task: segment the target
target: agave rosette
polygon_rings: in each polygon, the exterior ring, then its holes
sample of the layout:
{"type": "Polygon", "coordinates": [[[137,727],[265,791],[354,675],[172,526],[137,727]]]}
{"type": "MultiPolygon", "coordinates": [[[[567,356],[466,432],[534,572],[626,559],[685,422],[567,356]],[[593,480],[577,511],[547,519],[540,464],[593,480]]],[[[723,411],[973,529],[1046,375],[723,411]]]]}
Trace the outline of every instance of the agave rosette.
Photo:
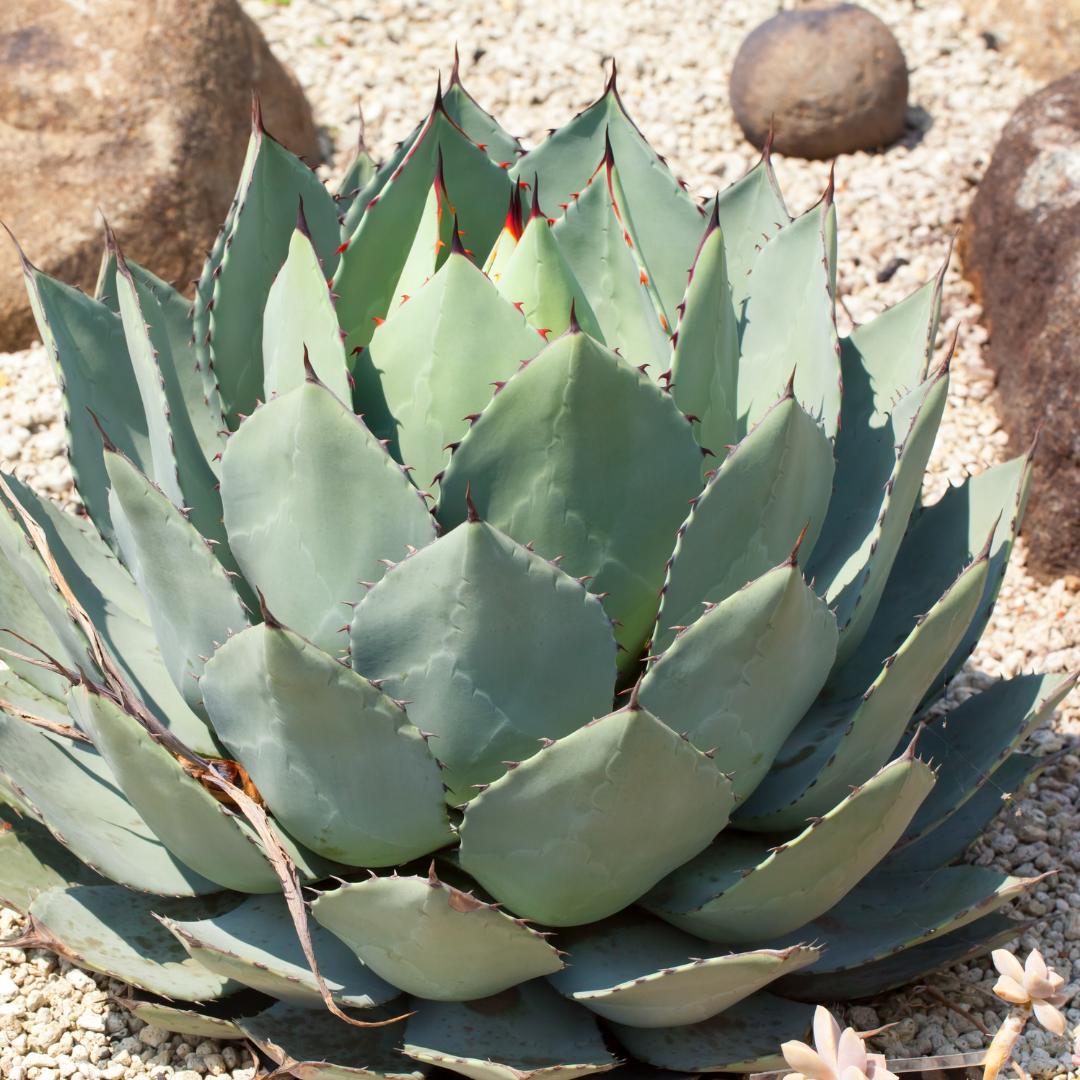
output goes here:
{"type": "Polygon", "coordinates": [[[0,486],[0,625],[17,633],[0,690],[0,797],[11,805],[0,840],[0,897],[30,913],[27,938],[140,989],[138,1009],[174,1030],[243,1031],[297,1076],[421,1075],[437,1064],[479,1079],[608,1071],[624,1056],[681,1071],[753,1068],[807,1029],[814,1001],[878,992],[1016,932],[995,910],[1029,883],[956,861],[998,807],[986,779],[1017,789],[1041,763],[1009,752],[1070,691],[1075,677],[1024,676],[997,685],[915,736],[915,718],[964,661],[988,621],[1031,481],[1029,457],[992,468],[924,508],[919,493],[948,388],[948,363],[934,364],[943,275],[844,339],[835,328],[836,220],[832,194],[792,221],[767,159],[705,206],[692,200],[626,115],[613,78],[601,99],[528,153],[467,95],[456,75],[424,123],[378,168],[362,148],[336,196],[256,122],[236,200],[190,300],[123,256],[110,236],[94,297],[24,264],[31,301],[63,391],[72,470],[87,516],[66,515],[9,475],[0,486]]]}

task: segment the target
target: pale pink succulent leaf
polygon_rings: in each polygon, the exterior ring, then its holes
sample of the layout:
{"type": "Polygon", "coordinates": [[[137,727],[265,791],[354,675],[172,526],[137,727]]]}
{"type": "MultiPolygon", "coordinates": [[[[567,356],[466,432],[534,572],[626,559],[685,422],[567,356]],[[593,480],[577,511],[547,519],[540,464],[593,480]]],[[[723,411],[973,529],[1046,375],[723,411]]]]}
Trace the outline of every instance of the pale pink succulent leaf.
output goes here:
{"type": "Polygon", "coordinates": [[[886,1057],[882,1054],[867,1054],[866,1080],[899,1080],[898,1076],[887,1069],[886,1064],[886,1057]]]}
{"type": "Polygon", "coordinates": [[[840,1038],[838,1048],[836,1071],[842,1075],[850,1068],[856,1068],[861,1074],[865,1073],[867,1062],[865,1044],[854,1029],[849,1027],[844,1030],[840,1038]]]}
{"type": "Polygon", "coordinates": [[[1025,978],[1035,977],[1044,981],[1048,980],[1049,973],[1044,959],[1041,953],[1036,949],[1032,949],[1025,962],[1025,978]]]}
{"type": "Polygon", "coordinates": [[[1070,995],[1062,993],[1057,993],[1046,999],[1047,1004],[1059,1008],[1067,1003],[1070,995]]]}
{"type": "Polygon", "coordinates": [[[1041,999],[1045,999],[1053,996],[1056,991],[1056,987],[1052,984],[1048,978],[1044,978],[1036,974],[1025,972],[1024,986],[1032,998],[1041,999]]]}
{"type": "Polygon", "coordinates": [[[1036,1017],[1043,1027],[1055,1034],[1060,1035],[1064,1033],[1066,1028],[1066,1020],[1062,1013],[1046,1002],[1037,999],[1034,1003],[1034,1010],[1036,1017]]]}
{"type": "Polygon", "coordinates": [[[838,1080],[831,1065],[825,1062],[815,1050],[803,1042],[797,1040],[793,1040],[782,1044],[781,1048],[783,1055],[789,1066],[808,1080],[838,1080]]]}
{"type": "Polygon", "coordinates": [[[866,1076],[864,1072],[857,1067],[853,1065],[844,1069],[841,1074],[840,1080],[866,1080],[866,1076]]]}
{"type": "Polygon", "coordinates": [[[1008,975],[1001,975],[994,987],[994,992],[1006,1001],[1015,1004],[1022,1004],[1028,1001],[1030,996],[1024,986],[1008,975]]]}
{"type": "Polygon", "coordinates": [[[999,949],[992,952],[992,960],[999,973],[1012,979],[1022,986],[1024,977],[1024,968],[1016,957],[1011,953],[1003,949],[999,949]]]}
{"type": "Polygon", "coordinates": [[[839,1024],[827,1009],[819,1005],[815,1009],[813,1028],[815,1046],[819,1056],[834,1069],[836,1064],[841,1031],[839,1024]]]}

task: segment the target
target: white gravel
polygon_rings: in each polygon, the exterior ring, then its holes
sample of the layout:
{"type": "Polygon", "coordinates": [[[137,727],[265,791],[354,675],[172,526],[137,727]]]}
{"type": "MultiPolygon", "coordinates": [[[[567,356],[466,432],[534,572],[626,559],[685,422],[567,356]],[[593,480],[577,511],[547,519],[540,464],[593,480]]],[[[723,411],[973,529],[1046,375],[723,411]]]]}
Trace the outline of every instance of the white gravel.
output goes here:
{"type": "MultiPolygon", "coordinates": [[[[697,195],[708,196],[740,176],[758,157],[742,137],[728,109],[727,76],[742,38],[779,6],[757,0],[512,0],[240,0],[280,57],[296,72],[311,100],[331,162],[321,173],[335,179],[348,166],[359,128],[356,101],[362,98],[368,147],[381,157],[427,112],[438,70],[448,76],[457,42],[464,82],[475,97],[530,147],[598,96],[612,55],[618,60],[623,98],[645,134],[697,195]]],[[[896,33],[911,68],[911,135],[886,153],[843,156],[836,162],[842,333],[906,296],[940,267],[1011,110],[1039,86],[1009,57],[991,49],[957,4],[942,0],[865,0],[896,33]],[[904,260],[888,282],[877,277],[894,260],[904,260]]],[[[1063,871],[1012,906],[1015,919],[1046,916],[1018,943],[1021,953],[1038,946],[1075,991],[1080,980],[1080,701],[1070,702],[1023,749],[1036,754],[1078,747],[1026,794],[1010,803],[970,859],[1006,871],[1061,866],[1063,871]]],[[[0,1073],[8,1080],[52,1080],[74,1074],[118,1080],[149,1071],[193,1080],[216,1055],[174,1039],[169,1061],[137,1051],[139,1022],[112,1006],[104,1034],[74,1028],[64,963],[42,954],[25,959],[0,949],[0,1073]],[[54,1022],[68,1025],[47,1047],[33,1033],[54,1022]],[[8,977],[20,991],[4,1003],[8,977]]],[[[1080,578],[1038,584],[1025,573],[1023,543],[1018,543],[993,620],[974,656],[949,689],[945,704],[953,705],[1005,675],[1067,670],[1080,665],[1080,578]]],[[[946,486],[1027,449],[1011,445],[998,420],[992,372],[981,362],[986,333],[955,259],[947,275],[939,350],[959,331],[949,399],[928,475],[925,501],[938,498],[946,486]]],[[[63,458],[59,398],[41,346],[0,357],[0,464],[63,502],[71,500],[70,472],[63,458]]],[[[970,1020],[910,988],[848,1011],[848,1018],[863,1030],[899,1020],[881,1046],[897,1056],[980,1048],[987,1041],[970,1020]]],[[[993,1031],[1001,1021],[986,960],[927,979],[953,1002],[966,1003],[993,1031]]],[[[775,167],[792,213],[815,203],[827,180],[828,164],[776,158],[775,167]]],[[[1020,1043],[1020,1059],[1031,1074],[1047,1077],[1066,1070],[1071,1045],[1033,1026],[1020,1043]]],[[[87,993],[92,1011],[103,1011],[105,979],[87,993]]],[[[9,913],[0,914],[0,937],[16,926],[9,913]]],[[[250,1070],[229,1066],[234,1080],[248,1080],[250,1070]]],[[[1068,1010],[1070,1026],[1080,1025],[1080,1010],[1068,1010]]]]}

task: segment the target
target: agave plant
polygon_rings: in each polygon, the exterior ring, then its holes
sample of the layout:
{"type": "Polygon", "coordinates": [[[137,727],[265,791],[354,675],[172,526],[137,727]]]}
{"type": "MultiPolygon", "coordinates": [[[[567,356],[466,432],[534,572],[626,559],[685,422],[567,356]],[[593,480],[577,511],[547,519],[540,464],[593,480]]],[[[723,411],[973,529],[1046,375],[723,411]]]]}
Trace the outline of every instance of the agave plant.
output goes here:
{"type": "Polygon", "coordinates": [[[64,395],[70,462],[86,516],[66,514],[9,475],[0,479],[0,625],[12,632],[0,719],[1,794],[11,807],[0,843],[0,895],[30,915],[24,940],[130,984],[135,1013],[172,1031],[248,1036],[299,1077],[421,1076],[437,1064],[480,1080],[606,1071],[627,1057],[681,1071],[757,1068],[809,1027],[814,1002],[875,993],[1017,933],[995,909],[1031,884],[960,860],[1001,801],[1047,764],[1011,751],[1071,690],[1076,677],[1030,675],[999,683],[928,726],[918,719],[967,657],[988,620],[1021,518],[1032,466],[1026,456],[989,470],[923,508],[919,491],[948,390],[948,362],[934,363],[944,273],[846,339],[837,337],[834,191],[792,221],[765,156],[741,181],[699,206],[629,120],[616,86],[528,154],[465,92],[456,73],[424,122],[377,168],[362,146],[337,195],[265,131],[258,113],[236,199],[190,301],[108,243],[94,297],[23,264],[31,302],[64,395]]]}

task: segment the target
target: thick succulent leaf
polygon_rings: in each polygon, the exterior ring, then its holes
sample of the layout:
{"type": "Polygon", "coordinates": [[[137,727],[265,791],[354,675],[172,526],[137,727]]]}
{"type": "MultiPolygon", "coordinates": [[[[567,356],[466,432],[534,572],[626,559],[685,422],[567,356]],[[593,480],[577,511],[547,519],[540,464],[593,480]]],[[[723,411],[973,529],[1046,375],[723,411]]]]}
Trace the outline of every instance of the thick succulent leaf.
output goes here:
{"type": "Polygon", "coordinates": [[[1021,520],[1033,472],[1030,454],[985,470],[957,487],[950,487],[938,502],[915,511],[896,556],[877,611],[861,644],[823,690],[823,700],[838,700],[859,693],[874,676],[884,658],[894,653],[919,618],[978,551],[994,528],[987,581],[977,615],[934,684],[943,687],[965,661],[982,634],[992,612],[1021,520]]]}
{"type": "Polygon", "coordinates": [[[936,782],[931,768],[913,756],[913,746],[794,838],[773,848],[765,837],[725,832],[695,859],[673,872],[640,901],[641,905],[681,929],[711,941],[752,942],[794,930],[829,910],[888,853],[936,782]]]}
{"type": "Polygon", "coordinates": [[[604,344],[605,339],[587,298],[564,255],[547,218],[541,213],[534,212],[509,258],[500,268],[496,281],[499,294],[517,306],[531,327],[558,337],[568,329],[572,309],[582,330],[604,344]]]}
{"type": "Polygon", "coordinates": [[[288,255],[294,224],[301,199],[312,240],[327,279],[334,274],[338,261],[339,228],[335,203],[315,173],[263,130],[257,113],[253,123],[253,146],[237,197],[237,206],[214,283],[209,323],[209,345],[223,409],[232,424],[240,413],[250,414],[263,390],[263,315],[271,285],[288,255]]]}
{"type": "Polygon", "coordinates": [[[942,716],[932,718],[920,735],[919,751],[924,757],[935,762],[938,778],[937,788],[921,807],[903,834],[902,843],[906,845],[932,830],[968,800],[1009,757],[1012,751],[1032,732],[1048,719],[1059,704],[1075,687],[1079,673],[1070,674],[1026,675],[998,682],[942,716]]]}
{"type": "MultiPolygon", "coordinates": [[[[148,475],[175,506],[189,508],[188,518],[201,535],[221,545],[226,542],[217,477],[194,431],[176,375],[177,364],[186,362],[185,356],[174,357],[162,306],[151,288],[135,279],[122,258],[118,256],[117,291],[129,354],[142,399],[149,432],[153,473],[148,475]]],[[[216,454],[224,447],[220,442],[216,454]]]]}
{"type": "Polygon", "coordinates": [[[431,877],[375,877],[322,894],[310,905],[314,918],[351,948],[368,968],[396,987],[423,998],[438,1000],[470,1000],[497,994],[521,982],[557,971],[563,966],[557,951],[539,934],[495,907],[438,880],[432,867],[431,877]]]}
{"type": "MultiPolygon", "coordinates": [[[[649,289],[650,274],[642,269],[635,251],[631,249],[628,229],[632,228],[627,211],[621,212],[614,199],[612,183],[619,176],[615,164],[596,172],[577,198],[572,199],[563,216],[557,220],[552,233],[576,279],[583,289],[608,346],[616,350],[633,366],[648,365],[654,379],[669,368],[671,359],[670,326],[657,308],[649,289]]],[[[692,260],[692,252],[680,286],[680,300],[686,273],[692,260]]]]}
{"type": "Polygon", "coordinates": [[[269,289],[262,326],[263,401],[299,386],[305,381],[305,357],[319,378],[341,401],[350,401],[351,393],[345,350],[330,291],[305,219],[302,215],[289,243],[288,256],[269,289]]]}
{"type": "Polygon", "coordinates": [[[225,571],[209,544],[175,505],[124,456],[112,450],[106,450],[106,464],[112,484],[113,513],[123,554],[146,604],[154,634],[170,676],[189,707],[199,715],[206,716],[198,680],[204,668],[204,657],[211,655],[215,644],[247,626],[247,614],[225,571]]]}
{"type": "Polygon", "coordinates": [[[85,864],[110,879],[144,892],[183,896],[214,891],[218,886],[179,861],[160,841],[120,791],[105,761],[92,746],[34,727],[23,720],[0,714],[0,762],[9,782],[60,842],[85,864]]]}
{"type": "Polygon", "coordinates": [[[0,902],[18,910],[25,912],[38,894],[54,887],[82,884],[107,885],[108,881],[82,862],[50,834],[47,828],[32,818],[9,811],[0,811],[0,902]]]}
{"type": "Polygon", "coordinates": [[[715,210],[697,254],[680,310],[669,382],[673,400],[683,412],[696,418],[693,429],[699,444],[720,458],[722,449],[738,442],[737,388],[739,363],[738,321],[735,314],[725,252],[725,240],[715,210]]]}
{"type": "Polygon", "coordinates": [[[559,946],[570,953],[567,966],[547,979],[559,992],[609,1020],[637,1027],[653,1028],[698,1023],[726,1009],[781,976],[816,960],[820,954],[815,948],[798,946],[782,951],[735,953],[705,958],[692,955],[703,951],[702,941],[661,922],[629,912],[589,926],[558,934],[559,946]]]}
{"type": "Polygon", "coordinates": [[[459,441],[469,428],[469,417],[486,409],[494,391],[492,383],[504,382],[544,347],[544,339],[531,328],[509,301],[500,296],[494,284],[462,254],[453,252],[435,277],[379,327],[365,354],[379,374],[386,405],[397,424],[393,445],[401,461],[416,468],[420,483],[426,484],[445,467],[450,455],[446,445],[459,441]]]}
{"type": "MultiPolygon", "coordinates": [[[[282,1001],[265,1012],[238,1020],[239,1027],[260,1049],[299,1080],[355,1080],[360,1077],[377,1077],[386,1080],[419,1080],[430,1070],[424,1065],[409,1066],[398,1049],[404,1033],[404,1022],[375,1028],[350,1025],[325,1010],[312,1010],[282,1001]]],[[[352,1012],[352,1016],[365,1024],[395,1018],[392,1006],[352,1012]]]]}
{"type": "MultiPolygon", "coordinates": [[[[83,686],[71,688],[68,706],[109,766],[120,788],[159,838],[183,862],[222,887],[253,893],[278,892],[280,882],[252,826],[213,797],[141,724],[106,697],[83,686]]],[[[284,839],[302,877],[309,879],[324,877],[330,866],[284,839]]]]}
{"type": "Polygon", "coordinates": [[[389,313],[423,287],[447,261],[453,245],[455,219],[440,167],[427,196],[422,217],[414,235],[411,248],[392,295],[389,313]]]}
{"type": "Polygon", "coordinates": [[[749,286],[749,276],[762,246],[791,221],[773,171],[770,158],[766,151],[759,163],[715,198],[713,208],[706,204],[705,209],[716,213],[724,236],[725,254],[729,273],[734,311],[740,320],[749,286]]]}
{"type": "MultiPolygon", "coordinates": [[[[12,631],[58,659],[65,649],[45,613],[23,583],[22,578],[7,557],[0,543],[0,627],[12,631]]],[[[4,662],[22,678],[39,691],[55,699],[63,698],[67,685],[66,680],[54,672],[13,656],[0,654],[4,662]]],[[[0,633],[0,647],[39,659],[39,655],[10,634],[0,633]]]]}
{"type": "Polygon", "coordinates": [[[439,766],[401,706],[366,680],[288,629],[265,623],[232,637],[212,658],[200,683],[216,732],[246,770],[275,815],[301,842],[329,859],[365,867],[396,865],[442,847],[452,841],[439,766]]]}
{"type": "MultiPolygon", "coordinates": [[[[364,123],[361,115],[361,132],[356,155],[352,163],[339,183],[337,191],[333,196],[339,220],[343,223],[357,197],[375,179],[379,166],[369,154],[364,139],[364,123]]],[[[346,239],[348,234],[343,234],[341,239],[346,239]]]]}
{"type": "Polygon", "coordinates": [[[519,761],[538,753],[543,739],[560,739],[609,709],[617,653],[610,622],[598,600],[565,572],[483,522],[466,522],[436,543],[398,563],[358,605],[349,631],[352,669],[375,681],[393,698],[407,699],[409,718],[421,730],[438,736],[432,750],[448,769],[445,779],[450,803],[470,799],[475,784],[487,784],[507,771],[507,761],[519,761]]]}
{"type": "Polygon", "coordinates": [[[417,137],[425,125],[422,123],[417,125],[403,141],[396,144],[394,151],[386,160],[377,166],[374,174],[350,201],[341,224],[341,240],[346,241],[352,237],[369,204],[379,196],[389,180],[395,174],[409,152],[417,137]]]}
{"type": "Polygon", "coordinates": [[[691,512],[680,532],[667,571],[653,642],[653,651],[660,652],[672,642],[678,626],[693,624],[703,612],[702,603],[720,603],[771,568],[780,565],[797,546],[801,563],[805,565],[820,531],[831,496],[833,468],[832,446],[822,427],[809,416],[788,392],[774,405],[712,475],[701,495],[691,503],[691,512]]]}
{"type": "Polygon", "coordinates": [[[828,263],[829,235],[835,228],[835,213],[830,189],[821,203],[782,229],[766,243],[755,262],[748,283],[748,295],[741,316],[741,355],[738,378],[738,420],[741,431],[749,430],[777,399],[794,371],[794,395],[813,416],[824,423],[825,433],[831,438],[838,433],[841,402],[841,370],[828,263]]]}
{"type": "Polygon", "coordinates": [[[462,440],[442,481],[439,520],[448,529],[464,519],[468,486],[481,516],[521,543],[535,542],[536,551],[547,558],[564,557],[563,568],[572,575],[589,577],[589,591],[608,594],[604,609],[617,622],[616,639],[626,650],[626,664],[634,662],[653,628],[667,558],[689,502],[700,492],[700,453],[687,421],[664,391],[643,374],[583,333],[570,333],[557,340],[509,381],[462,440]]]}
{"type": "Polygon", "coordinates": [[[37,325],[50,356],[63,399],[69,455],[75,486],[88,512],[107,542],[115,543],[108,503],[108,482],[102,454],[102,444],[90,410],[109,433],[118,447],[146,471],[153,468],[147,422],[128,352],[121,319],[101,303],[33,267],[22,260],[31,305],[37,325]]]}
{"type": "Polygon", "coordinates": [[[240,985],[210,972],[188,956],[183,948],[154,915],[193,919],[211,917],[235,907],[241,898],[231,893],[216,893],[205,897],[171,898],[138,894],[118,886],[79,886],[53,889],[39,896],[30,907],[31,930],[59,942],[61,955],[82,966],[171,999],[213,1000],[239,989],[240,985]]]}
{"type": "Polygon", "coordinates": [[[925,470],[942,415],[948,391],[948,367],[944,364],[935,375],[899,400],[887,418],[873,416],[878,426],[869,428],[864,437],[838,441],[834,493],[814,557],[808,564],[808,573],[814,575],[830,603],[836,607],[841,636],[836,669],[841,668],[854,653],[869,630],[921,488],[925,470]]]}
{"type": "MultiPolygon", "coordinates": [[[[338,320],[348,335],[348,351],[367,345],[379,319],[385,318],[395,299],[395,290],[410,252],[441,157],[448,194],[461,231],[476,262],[482,265],[501,228],[503,208],[507,205],[512,187],[507,173],[452,122],[439,97],[429,117],[380,191],[369,200],[349,239],[333,282],[333,291],[340,296],[337,306],[338,320]]],[[[384,175],[381,169],[374,184],[384,175]]]]}
{"type": "Polygon", "coordinates": [[[483,999],[471,1001],[418,1001],[406,1025],[404,1053],[421,1062],[449,1069],[475,1080],[527,1080],[539,1076],[560,1080],[567,1080],[612,1069],[618,1062],[607,1049],[592,1014],[563,998],[539,978],[483,999]]]}
{"type": "Polygon", "coordinates": [[[719,773],[712,761],[638,704],[635,696],[630,707],[608,715],[556,741],[494,782],[468,805],[461,828],[460,865],[494,896],[522,917],[557,926],[576,925],[607,917],[637,899],[665,875],[700,852],[725,825],[734,802],[729,781],[719,773]]]}
{"type": "Polygon", "coordinates": [[[678,635],[659,659],[651,664],[639,690],[643,705],[675,731],[682,732],[702,751],[720,750],[722,768],[732,774],[732,792],[744,800],[763,779],[777,753],[816,697],[833,663],[837,638],[834,614],[805,582],[796,562],[791,558],[716,605],[678,635]]]}
{"type": "Polygon", "coordinates": [[[899,650],[884,662],[882,671],[861,697],[838,703],[818,704],[809,710],[782,748],[767,776],[739,811],[739,826],[754,831],[773,832],[800,827],[808,816],[826,814],[846,795],[850,786],[863,783],[885,763],[939,669],[941,657],[951,653],[973,619],[985,587],[988,561],[986,548],[916,626],[899,650]]]}
{"type": "MultiPolygon", "coordinates": [[[[250,897],[229,912],[196,921],[162,918],[162,922],[176,937],[193,958],[214,973],[295,1005],[317,1010],[323,1007],[322,998],[299,941],[287,903],[281,894],[250,897]]],[[[342,1005],[364,1008],[385,1003],[400,994],[398,990],[381,979],[361,963],[333,935],[316,925],[310,931],[319,968],[335,1001],[342,1005]]]]}
{"type": "Polygon", "coordinates": [[[391,697],[408,700],[409,719],[421,730],[439,737],[431,749],[446,766],[447,799],[455,804],[471,798],[473,786],[490,782],[506,772],[506,761],[519,761],[538,753],[542,739],[560,739],[610,708],[616,650],[610,622],[597,599],[564,572],[484,522],[464,522],[444,538],[397,564],[357,606],[350,630],[351,665],[360,675],[378,682],[391,697]]]}
{"type": "MultiPolygon", "coordinates": [[[[146,705],[173,734],[198,753],[217,755],[221,748],[205,720],[190,709],[165,666],[142,595],[127,569],[106,546],[89,521],[61,512],[52,501],[41,497],[13,477],[5,479],[21,506],[40,527],[59,570],[96,629],[107,651],[146,705]]],[[[37,591],[44,609],[68,633],[72,623],[62,595],[51,587],[37,591]]],[[[32,557],[39,562],[38,572],[45,574],[45,567],[24,543],[19,549],[21,559],[32,557]]],[[[63,650],[55,651],[44,645],[51,654],[60,657],[63,650]]],[[[123,528],[122,512],[117,519],[118,527],[123,528]]],[[[29,641],[42,642],[25,633],[29,641]]],[[[66,693],[66,681],[60,692],[66,693]]]]}
{"type": "MultiPolygon", "coordinates": [[[[219,394],[211,371],[207,379],[200,368],[201,354],[194,339],[193,305],[174,287],[143,267],[129,261],[127,265],[137,285],[145,287],[153,296],[159,321],[151,326],[155,347],[160,351],[157,359],[166,387],[170,408],[176,421],[177,414],[187,414],[182,422],[189,425],[210,467],[216,470],[215,458],[224,448],[223,421],[219,394]]],[[[119,313],[119,297],[113,280],[111,308],[119,313]]],[[[114,250],[109,256],[115,280],[116,254],[114,250]]]]}
{"type": "Polygon", "coordinates": [[[814,1003],[827,1003],[870,998],[911,982],[926,974],[1004,946],[1023,932],[1025,924],[995,913],[959,929],[881,959],[841,971],[825,973],[797,972],[778,980],[775,990],[797,1000],[814,1003]]]}
{"type": "Polygon", "coordinates": [[[529,153],[510,171],[513,179],[531,183],[538,174],[541,191],[550,210],[569,209],[577,193],[583,192],[610,144],[619,167],[623,188],[633,215],[644,260],[649,266],[664,307],[672,312],[682,298],[689,269],[707,222],[701,209],[696,206],[661,157],[648,144],[627,113],[612,78],[604,95],[529,153]]]}
{"type": "Polygon", "coordinates": [[[338,633],[347,612],[343,605],[357,602],[365,592],[364,581],[377,581],[386,568],[380,560],[401,558],[409,546],[422,547],[434,539],[435,529],[424,503],[405,475],[359,419],[321,384],[309,381],[260,408],[231,438],[223,460],[222,491],[226,523],[233,549],[248,582],[261,591],[267,607],[281,621],[325,651],[337,654],[345,645],[338,633]]]}
{"type": "Polygon", "coordinates": [[[686,1072],[728,1072],[747,1073],[788,1067],[777,1051],[783,1041],[806,1038],[813,1018],[813,1007],[774,996],[762,991],[742,1000],[723,1012],[699,1024],[665,1028],[640,1028],[616,1023],[612,1029],[621,1043],[637,1058],[655,1066],[686,1072]]]}
{"type": "Polygon", "coordinates": [[[783,948],[802,940],[817,940],[823,944],[822,958],[805,969],[807,974],[840,971],[879,959],[968,925],[1011,901],[1039,880],[1006,876],[971,864],[905,874],[872,874],[859,883],[832,909],[793,933],[782,935],[762,947],[783,948]]]}
{"type": "Polygon", "coordinates": [[[953,863],[977,840],[984,835],[992,822],[1003,810],[1010,795],[1025,788],[1055,760],[1054,756],[1034,757],[1014,752],[996,768],[990,778],[980,786],[952,813],[932,829],[900,847],[894,848],[877,866],[875,873],[904,873],[930,870],[953,863]]]}
{"type": "MultiPolygon", "coordinates": [[[[13,715],[17,715],[17,710],[22,710],[58,724],[70,726],[72,722],[67,710],[65,700],[54,698],[44,693],[22,678],[13,669],[0,670],[0,697],[3,703],[0,707],[14,706],[14,710],[8,709],[13,715]]],[[[65,679],[64,684],[66,694],[67,683],[65,679]]]]}
{"type": "Polygon", "coordinates": [[[242,989],[223,998],[195,1003],[183,1002],[184,1008],[159,995],[140,994],[139,999],[115,997],[116,1002],[147,1024],[171,1032],[188,1036],[194,1035],[201,1039],[244,1039],[244,1033],[236,1023],[236,1019],[254,1016],[275,1006],[274,998],[250,989],[242,989]]]}
{"type": "Polygon", "coordinates": [[[447,115],[467,136],[485,150],[491,160],[498,165],[514,164],[519,156],[524,153],[519,141],[504,130],[495,118],[480,106],[467,91],[460,80],[457,55],[455,51],[455,62],[448,88],[442,99],[447,115]]]}

